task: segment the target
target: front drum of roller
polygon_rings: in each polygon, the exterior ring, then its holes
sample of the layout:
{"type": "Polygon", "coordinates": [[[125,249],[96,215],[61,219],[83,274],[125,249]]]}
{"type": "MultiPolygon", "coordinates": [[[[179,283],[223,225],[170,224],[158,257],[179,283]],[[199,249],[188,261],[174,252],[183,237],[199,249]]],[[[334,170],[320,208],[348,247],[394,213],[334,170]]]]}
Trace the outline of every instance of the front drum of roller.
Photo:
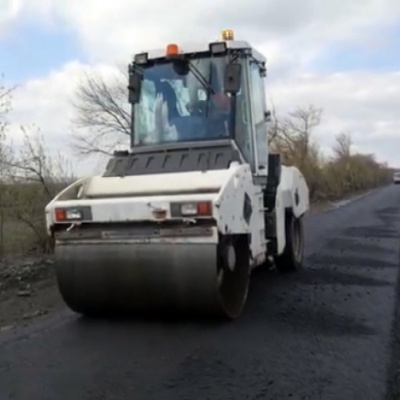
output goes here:
{"type": "Polygon", "coordinates": [[[240,265],[235,271],[222,271],[219,265],[218,248],[217,244],[118,244],[110,243],[104,244],[57,244],[55,250],[55,266],[59,290],[66,304],[74,311],[81,314],[97,316],[108,316],[124,314],[156,314],[219,315],[235,318],[240,314],[247,296],[249,273],[247,266],[240,265]]]}

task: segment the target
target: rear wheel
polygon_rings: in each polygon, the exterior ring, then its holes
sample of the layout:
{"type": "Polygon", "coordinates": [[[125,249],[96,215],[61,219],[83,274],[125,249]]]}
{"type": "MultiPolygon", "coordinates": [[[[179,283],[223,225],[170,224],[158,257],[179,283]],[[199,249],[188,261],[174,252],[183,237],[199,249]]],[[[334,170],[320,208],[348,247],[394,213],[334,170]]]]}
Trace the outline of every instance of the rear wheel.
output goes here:
{"type": "Polygon", "coordinates": [[[301,217],[297,219],[292,213],[286,213],[285,220],[285,233],[286,241],[285,248],[282,254],[276,257],[275,260],[276,268],[281,272],[290,272],[297,271],[302,268],[303,264],[304,250],[304,236],[303,221],[301,217]]]}

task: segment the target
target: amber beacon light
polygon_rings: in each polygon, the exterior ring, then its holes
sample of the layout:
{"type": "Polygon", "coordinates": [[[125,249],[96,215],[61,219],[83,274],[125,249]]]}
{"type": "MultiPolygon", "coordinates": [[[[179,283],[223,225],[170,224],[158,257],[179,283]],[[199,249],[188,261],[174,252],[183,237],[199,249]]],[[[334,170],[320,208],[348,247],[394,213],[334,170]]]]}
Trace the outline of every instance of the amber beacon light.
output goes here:
{"type": "Polygon", "coordinates": [[[226,41],[235,39],[234,38],[234,34],[233,30],[229,29],[226,29],[222,31],[222,39],[226,41]]]}
{"type": "Polygon", "coordinates": [[[169,44],[167,47],[166,51],[166,55],[169,56],[175,56],[179,54],[179,48],[177,44],[169,44]]]}

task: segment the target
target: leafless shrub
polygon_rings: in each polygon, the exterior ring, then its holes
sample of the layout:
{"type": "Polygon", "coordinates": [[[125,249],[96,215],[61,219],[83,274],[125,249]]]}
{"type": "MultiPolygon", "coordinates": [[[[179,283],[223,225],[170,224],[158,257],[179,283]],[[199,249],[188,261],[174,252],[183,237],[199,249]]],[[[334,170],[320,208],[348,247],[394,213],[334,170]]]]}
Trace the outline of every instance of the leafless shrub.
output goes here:
{"type": "Polygon", "coordinates": [[[84,156],[102,154],[109,155],[116,144],[125,143],[130,134],[131,118],[127,100],[127,74],[120,69],[111,79],[107,79],[99,73],[93,72],[88,72],[84,73],[81,81],[76,91],[72,104],[75,111],[75,117],[72,122],[75,131],[72,138],[72,146],[76,153],[84,156]]]}

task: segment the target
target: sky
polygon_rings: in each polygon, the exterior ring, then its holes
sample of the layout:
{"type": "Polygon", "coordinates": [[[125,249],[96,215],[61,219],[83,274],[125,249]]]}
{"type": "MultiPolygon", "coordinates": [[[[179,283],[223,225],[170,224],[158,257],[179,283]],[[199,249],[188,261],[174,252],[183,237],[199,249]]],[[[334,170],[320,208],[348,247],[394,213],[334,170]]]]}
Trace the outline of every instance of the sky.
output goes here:
{"type": "Polygon", "coordinates": [[[73,162],[78,174],[99,173],[104,166],[104,161],[77,158],[70,147],[71,137],[71,120],[74,115],[71,100],[83,70],[92,68],[108,75],[117,70],[117,65],[128,65],[133,54],[146,49],[164,47],[166,43],[191,40],[208,42],[216,39],[224,28],[234,29],[236,39],[247,40],[266,56],[268,61],[267,101],[272,101],[278,113],[282,115],[298,106],[314,105],[323,109],[322,122],[313,135],[327,155],[338,133],[347,131],[353,135],[354,150],[374,154],[378,160],[400,169],[400,12],[400,0],[253,0],[239,1],[187,0],[181,3],[162,0],[149,0],[145,2],[122,0],[103,2],[92,0],[0,0],[0,70],[7,85],[18,85],[13,101],[13,109],[9,117],[13,133],[18,140],[19,124],[34,124],[40,128],[50,152],[60,151],[73,162]]]}

